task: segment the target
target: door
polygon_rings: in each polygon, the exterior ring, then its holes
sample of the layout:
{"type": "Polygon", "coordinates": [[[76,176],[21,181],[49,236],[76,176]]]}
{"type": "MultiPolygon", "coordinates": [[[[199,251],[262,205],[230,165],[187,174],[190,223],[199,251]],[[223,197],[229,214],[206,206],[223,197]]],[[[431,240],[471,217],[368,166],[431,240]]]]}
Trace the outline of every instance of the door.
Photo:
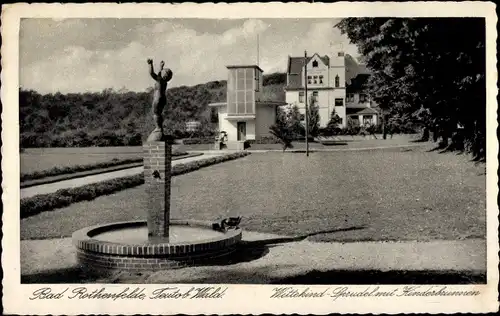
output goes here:
{"type": "Polygon", "coordinates": [[[246,122],[238,122],[237,125],[237,140],[240,141],[245,141],[246,139],[246,122]]]}

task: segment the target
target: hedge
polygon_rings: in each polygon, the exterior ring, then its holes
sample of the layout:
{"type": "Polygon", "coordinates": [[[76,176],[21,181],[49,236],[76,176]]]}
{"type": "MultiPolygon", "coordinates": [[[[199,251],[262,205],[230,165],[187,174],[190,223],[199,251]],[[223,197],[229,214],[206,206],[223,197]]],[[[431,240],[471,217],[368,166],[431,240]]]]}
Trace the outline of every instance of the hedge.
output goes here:
{"type": "Polygon", "coordinates": [[[185,139],[182,141],[184,145],[201,144],[211,144],[215,143],[215,138],[213,137],[209,137],[211,138],[195,138],[185,139]]]}
{"type": "MultiPolygon", "coordinates": [[[[61,189],[53,193],[38,195],[32,197],[21,199],[20,204],[20,213],[22,219],[43,212],[59,208],[65,207],[73,203],[92,200],[100,196],[107,195],[129,188],[138,186],[144,183],[144,174],[139,174],[130,176],[108,180],[101,182],[89,184],[84,186],[75,188],[61,189]]],[[[251,154],[247,152],[238,152],[222,156],[214,157],[205,160],[195,161],[183,164],[178,164],[172,167],[172,176],[176,176],[197,170],[204,167],[227,161],[236,159],[251,154]]]]}
{"type": "MultiPolygon", "coordinates": [[[[55,167],[47,170],[37,171],[30,173],[21,173],[20,180],[22,182],[33,180],[41,179],[47,177],[86,171],[107,168],[122,165],[141,162],[143,161],[143,158],[139,158],[119,159],[115,158],[110,161],[92,164],[80,165],[76,165],[61,167],[55,167]]],[[[188,155],[187,152],[175,152],[171,155],[176,156],[188,155]]]]}

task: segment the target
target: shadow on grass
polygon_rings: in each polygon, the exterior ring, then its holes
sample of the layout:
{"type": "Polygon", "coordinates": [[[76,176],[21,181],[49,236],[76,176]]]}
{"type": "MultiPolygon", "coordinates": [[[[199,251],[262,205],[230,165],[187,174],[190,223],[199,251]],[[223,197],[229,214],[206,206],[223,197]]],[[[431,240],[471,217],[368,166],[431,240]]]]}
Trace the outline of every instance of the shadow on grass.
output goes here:
{"type": "Polygon", "coordinates": [[[98,278],[95,276],[90,275],[81,270],[79,266],[75,266],[69,268],[57,269],[26,275],[21,275],[21,284],[38,283],[45,284],[56,283],[86,283],[96,281],[98,278]]]}
{"type": "MultiPolygon", "coordinates": [[[[226,266],[240,263],[249,262],[262,258],[269,253],[269,249],[283,243],[296,242],[304,240],[309,237],[317,235],[363,229],[366,227],[362,226],[353,226],[355,227],[339,228],[319,231],[299,236],[267,239],[251,241],[242,241],[232,253],[221,257],[201,261],[195,266],[226,266]]],[[[21,275],[21,283],[27,284],[32,283],[48,284],[51,283],[94,283],[100,279],[98,276],[85,273],[79,266],[68,268],[51,270],[28,275],[21,275]]]]}
{"type": "Polygon", "coordinates": [[[359,285],[364,284],[389,284],[393,285],[398,284],[486,284],[486,273],[477,271],[384,271],[374,270],[356,271],[342,270],[316,271],[317,270],[298,276],[272,280],[272,284],[350,284],[359,285]]]}
{"type": "Polygon", "coordinates": [[[348,143],[344,141],[334,141],[330,142],[326,141],[327,142],[319,142],[324,146],[343,146],[348,145],[348,143]]]}

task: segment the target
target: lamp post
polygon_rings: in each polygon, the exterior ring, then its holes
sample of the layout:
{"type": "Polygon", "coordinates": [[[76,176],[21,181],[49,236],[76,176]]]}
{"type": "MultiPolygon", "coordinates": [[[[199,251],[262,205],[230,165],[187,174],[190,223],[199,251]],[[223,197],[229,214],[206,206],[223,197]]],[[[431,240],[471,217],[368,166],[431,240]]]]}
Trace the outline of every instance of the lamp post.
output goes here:
{"type": "Polygon", "coordinates": [[[307,51],[305,51],[304,56],[304,77],[305,97],[305,133],[306,151],[306,155],[308,158],[309,154],[309,147],[308,138],[309,134],[308,127],[309,122],[308,115],[308,94],[307,85],[308,81],[307,76],[307,51]]]}

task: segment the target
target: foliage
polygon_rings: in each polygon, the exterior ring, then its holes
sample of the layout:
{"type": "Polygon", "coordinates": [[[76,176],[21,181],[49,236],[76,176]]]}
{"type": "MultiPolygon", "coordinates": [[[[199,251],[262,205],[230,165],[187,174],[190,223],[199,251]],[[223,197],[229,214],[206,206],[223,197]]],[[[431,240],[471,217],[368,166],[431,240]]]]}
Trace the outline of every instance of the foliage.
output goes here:
{"type": "Polygon", "coordinates": [[[339,125],[340,125],[342,120],[338,115],[335,110],[334,108],[331,113],[329,122],[328,122],[326,128],[322,129],[321,134],[325,136],[330,136],[337,135],[342,133],[342,130],[339,125]]]}
{"type": "Polygon", "coordinates": [[[282,143],[284,152],[288,148],[293,148],[292,142],[294,138],[294,134],[292,130],[288,121],[288,114],[282,109],[278,109],[276,120],[274,124],[270,126],[270,133],[282,143]]]}
{"type": "Polygon", "coordinates": [[[318,136],[319,133],[320,123],[319,106],[317,100],[312,97],[311,96],[310,101],[308,108],[308,133],[310,137],[314,137],[318,136]]]}
{"type": "Polygon", "coordinates": [[[485,64],[485,19],[473,18],[345,18],[336,25],[359,49],[372,73],[369,80],[370,94],[383,110],[388,110],[392,115],[399,114],[401,118],[410,120],[414,118],[413,114],[423,108],[429,110],[429,116],[424,123],[427,127],[435,130],[445,144],[455,133],[460,133],[461,137],[455,137],[454,141],[464,142],[457,147],[463,147],[470,151],[477,159],[485,158],[486,105],[485,64]]]}
{"type": "Polygon", "coordinates": [[[215,138],[213,137],[208,137],[204,138],[196,138],[184,139],[183,142],[184,145],[203,144],[212,144],[215,142],[215,138]]]}
{"type": "MultiPolygon", "coordinates": [[[[65,189],[61,189],[53,193],[38,195],[32,197],[21,199],[21,206],[20,210],[21,218],[25,218],[43,212],[67,206],[73,203],[84,201],[89,201],[103,195],[108,195],[118,191],[144,184],[144,174],[138,174],[136,175],[113,179],[101,182],[90,184],[80,187],[65,189]]],[[[226,155],[214,157],[173,166],[171,172],[172,176],[183,174],[197,170],[204,167],[230,160],[233,160],[248,155],[248,152],[239,152],[226,155]]]]}
{"type": "Polygon", "coordinates": [[[274,136],[262,136],[264,137],[260,137],[255,140],[249,140],[247,141],[251,144],[277,144],[282,142],[274,136]]]}
{"type": "MultiPolygon", "coordinates": [[[[152,130],[153,122],[150,114],[152,90],[142,92],[116,91],[107,88],[101,92],[90,93],[48,94],[43,95],[31,90],[19,89],[20,128],[20,148],[41,147],[77,147],[100,146],[139,146],[152,130]]],[[[213,126],[217,121],[217,112],[207,106],[211,102],[225,102],[227,81],[214,81],[203,84],[171,88],[167,89],[167,105],[164,111],[164,130],[178,138],[212,136],[215,131],[213,126]],[[186,125],[187,121],[197,121],[201,123],[199,130],[193,133],[187,131],[186,125]]],[[[286,82],[286,75],[277,73],[264,76],[264,88],[262,92],[264,100],[283,101],[285,97],[283,87],[286,82]]]]}
{"type": "Polygon", "coordinates": [[[286,73],[273,73],[271,74],[265,75],[263,79],[263,84],[264,86],[271,85],[279,85],[285,83],[286,83],[287,77],[286,73]]]}

